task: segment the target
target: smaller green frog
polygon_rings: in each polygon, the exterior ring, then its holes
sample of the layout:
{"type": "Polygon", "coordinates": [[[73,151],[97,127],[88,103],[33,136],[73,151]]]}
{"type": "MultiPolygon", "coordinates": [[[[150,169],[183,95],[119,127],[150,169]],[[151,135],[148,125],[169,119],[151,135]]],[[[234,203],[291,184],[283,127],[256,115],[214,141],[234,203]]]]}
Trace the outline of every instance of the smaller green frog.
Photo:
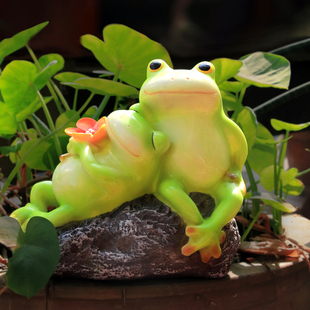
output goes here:
{"type": "Polygon", "coordinates": [[[164,133],[153,130],[149,123],[140,115],[133,111],[115,111],[106,118],[100,120],[100,126],[95,125],[89,128],[91,119],[83,119],[79,120],[80,129],[68,131],[74,131],[67,147],[69,153],[61,156],[61,162],[56,168],[53,175],[52,181],[41,182],[34,185],[30,195],[30,203],[23,207],[13,212],[11,216],[18,219],[24,230],[29,219],[34,216],[44,217],[51,221],[56,228],[72,221],[78,221],[112,211],[123,203],[155,191],[159,170],[160,159],[170,146],[170,141],[164,133]],[[55,208],[48,213],[50,207],[55,208]]]}

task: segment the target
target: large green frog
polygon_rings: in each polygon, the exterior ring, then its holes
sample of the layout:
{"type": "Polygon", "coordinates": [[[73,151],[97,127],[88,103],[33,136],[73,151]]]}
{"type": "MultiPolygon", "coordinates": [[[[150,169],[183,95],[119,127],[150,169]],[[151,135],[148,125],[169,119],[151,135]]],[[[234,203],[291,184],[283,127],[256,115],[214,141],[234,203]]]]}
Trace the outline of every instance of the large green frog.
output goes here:
{"type": "Polygon", "coordinates": [[[61,162],[54,171],[52,181],[41,182],[36,184],[31,190],[30,201],[27,205],[13,212],[11,216],[18,219],[24,230],[29,219],[34,216],[44,217],[51,221],[56,228],[67,223],[93,217],[111,211],[125,202],[155,191],[161,157],[170,145],[168,137],[159,131],[154,131],[148,122],[140,115],[133,111],[116,111],[100,121],[100,130],[96,125],[92,128],[88,128],[90,121],[96,122],[91,119],[83,119],[79,120],[80,128],[73,135],[67,147],[69,153],[61,156],[61,162]],[[101,132],[100,139],[96,138],[96,131],[101,132]],[[50,207],[55,207],[52,211],[48,212],[50,207]]]}
{"type": "Polygon", "coordinates": [[[215,81],[215,69],[212,63],[206,62],[199,63],[191,70],[173,70],[161,59],[150,61],[147,73],[147,78],[140,91],[139,103],[130,108],[139,113],[156,129],[167,134],[171,142],[171,146],[163,158],[160,175],[156,192],[156,196],[173,210],[180,215],[187,225],[186,231],[189,241],[182,249],[183,255],[190,255],[196,251],[200,250],[202,261],[207,262],[212,256],[218,258],[221,254],[220,244],[226,237],[221,228],[230,221],[238,211],[242,203],[245,192],[245,185],[242,178],[241,171],[247,156],[247,145],[245,137],[239,127],[230,119],[224,113],[220,91],[215,81]],[[210,218],[203,219],[195,204],[189,197],[189,192],[202,192],[210,195],[215,199],[216,207],[210,218]]]}

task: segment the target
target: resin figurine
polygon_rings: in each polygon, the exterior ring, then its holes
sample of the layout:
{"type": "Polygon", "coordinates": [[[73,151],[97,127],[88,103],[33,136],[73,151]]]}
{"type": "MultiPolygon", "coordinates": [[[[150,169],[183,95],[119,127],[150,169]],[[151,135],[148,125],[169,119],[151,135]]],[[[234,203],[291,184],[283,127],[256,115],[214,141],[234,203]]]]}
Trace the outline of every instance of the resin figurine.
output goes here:
{"type": "Polygon", "coordinates": [[[199,63],[191,70],[173,70],[162,60],[153,60],[148,67],[147,78],[140,91],[139,103],[131,107],[145,118],[154,128],[167,134],[171,142],[171,146],[163,157],[160,167],[160,175],[156,192],[156,197],[169,206],[174,212],[178,213],[187,225],[186,231],[189,241],[182,249],[182,253],[187,256],[199,250],[203,262],[207,262],[212,256],[218,258],[221,254],[220,244],[225,238],[225,234],[222,229],[237,213],[243,201],[246,189],[241,172],[247,156],[247,144],[244,135],[239,127],[230,119],[224,113],[220,91],[215,81],[215,69],[212,63],[206,62],[199,63]],[[208,194],[214,198],[217,207],[209,218],[203,219],[195,204],[188,195],[191,192],[199,192],[208,194]]]}
{"type": "Polygon", "coordinates": [[[211,257],[217,258],[222,254],[220,245],[226,237],[222,229],[236,214],[241,206],[246,189],[241,173],[247,154],[247,143],[241,129],[230,119],[224,113],[220,91],[215,82],[215,68],[210,62],[201,62],[191,70],[172,70],[163,60],[153,60],[148,67],[148,76],[140,91],[140,102],[131,107],[131,111],[117,111],[97,122],[88,118],[79,120],[76,128],[70,128],[65,131],[72,137],[68,145],[68,154],[62,156],[61,161],[54,172],[52,181],[39,183],[34,186],[31,192],[30,203],[11,214],[25,227],[29,218],[33,216],[42,216],[48,219],[57,227],[69,222],[93,217],[112,210],[124,203],[148,193],[152,193],[181,217],[187,226],[186,231],[189,241],[182,249],[182,253],[188,256],[199,250],[203,262],[207,262],[211,257]],[[214,198],[216,206],[211,216],[204,220],[196,205],[189,196],[192,191],[208,194],[214,198]],[[55,207],[53,211],[47,212],[50,206],[55,207]]]}
{"type": "Polygon", "coordinates": [[[17,219],[25,230],[28,219],[34,216],[44,217],[51,221],[56,228],[72,221],[78,221],[112,211],[123,203],[153,192],[158,178],[160,158],[170,145],[169,140],[165,134],[153,130],[141,115],[133,111],[115,111],[106,118],[102,118],[97,122],[89,118],[82,118],[77,123],[77,128],[69,128],[65,130],[71,137],[67,148],[69,153],[61,156],[61,162],[54,171],[52,181],[39,182],[32,187],[29,204],[13,212],[11,216],[17,219]],[[49,207],[55,207],[52,211],[48,212],[49,207]]]}

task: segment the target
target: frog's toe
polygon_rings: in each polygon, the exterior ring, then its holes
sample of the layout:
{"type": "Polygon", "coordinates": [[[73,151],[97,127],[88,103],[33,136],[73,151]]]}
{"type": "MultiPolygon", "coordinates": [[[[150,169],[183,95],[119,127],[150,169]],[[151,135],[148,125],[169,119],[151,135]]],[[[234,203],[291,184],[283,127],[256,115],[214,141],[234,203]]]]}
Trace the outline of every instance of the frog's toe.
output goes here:
{"type": "Polygon", "coordinates": [[[207,247],[204,248],[200,250],[200,254],[202,262],[207,263],[210,259],[211,257],[218,258],[221,256],[221,249],[219,245],[214,244],[213,246],[207,247]]]}
{"type": "Polygon", "coordinates": [[[187,245],[186,243],[186,245],[182,247],[182,254],[185,256],[189,256],[196,252],[198,250],[197,247],[197,246],[192,245],[188,243],[187,245]]]}
{"type": "Polygon", "coordinates": [[[201,259],[203,263],[207,263],[210,259],[212,256],[212,255],[209,250],[208,248],[204,248],[200,250],[200,253],[201,259]]]}
{"type": "Polygon", "coordinates": [[[188,226],[186,229],[186,234],[188,237],[192,237],[197,236],[199,232],[198,233],[198,229],[194,226],[188,226]]]}
{"type": "Polygon", "coordinates": [[[221,231],[219,241],[221,245],[225,240],[226,238],[226,233],[223,231],[221,231]]]}

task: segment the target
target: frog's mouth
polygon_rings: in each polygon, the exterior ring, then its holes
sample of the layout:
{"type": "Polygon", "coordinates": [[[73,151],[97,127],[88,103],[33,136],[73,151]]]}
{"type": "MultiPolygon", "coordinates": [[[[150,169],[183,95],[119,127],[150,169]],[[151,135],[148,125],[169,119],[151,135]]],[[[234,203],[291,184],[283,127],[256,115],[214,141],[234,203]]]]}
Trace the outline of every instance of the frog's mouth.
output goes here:
{"type": "Polygon", "coordinates": [[[135,157],[139,157],[140,156],[134,153],[125,146],[118,138],[114,132],[109,124],[108,117],[106,120],[106,124],[107,126],[110,130],[112,134],[119,144],[132,155],[135,157]]]}
{"type": "Polygon", "coordinates": [[[193,94],[191,95],[197,94],[202,95],[200,94],[207,95],[213,95],[218,93],[215,91],[210,92],[200,91],[163,91],[149,92],[144,89],[143,92],[147,95],[165,94],[193,94]]]}

